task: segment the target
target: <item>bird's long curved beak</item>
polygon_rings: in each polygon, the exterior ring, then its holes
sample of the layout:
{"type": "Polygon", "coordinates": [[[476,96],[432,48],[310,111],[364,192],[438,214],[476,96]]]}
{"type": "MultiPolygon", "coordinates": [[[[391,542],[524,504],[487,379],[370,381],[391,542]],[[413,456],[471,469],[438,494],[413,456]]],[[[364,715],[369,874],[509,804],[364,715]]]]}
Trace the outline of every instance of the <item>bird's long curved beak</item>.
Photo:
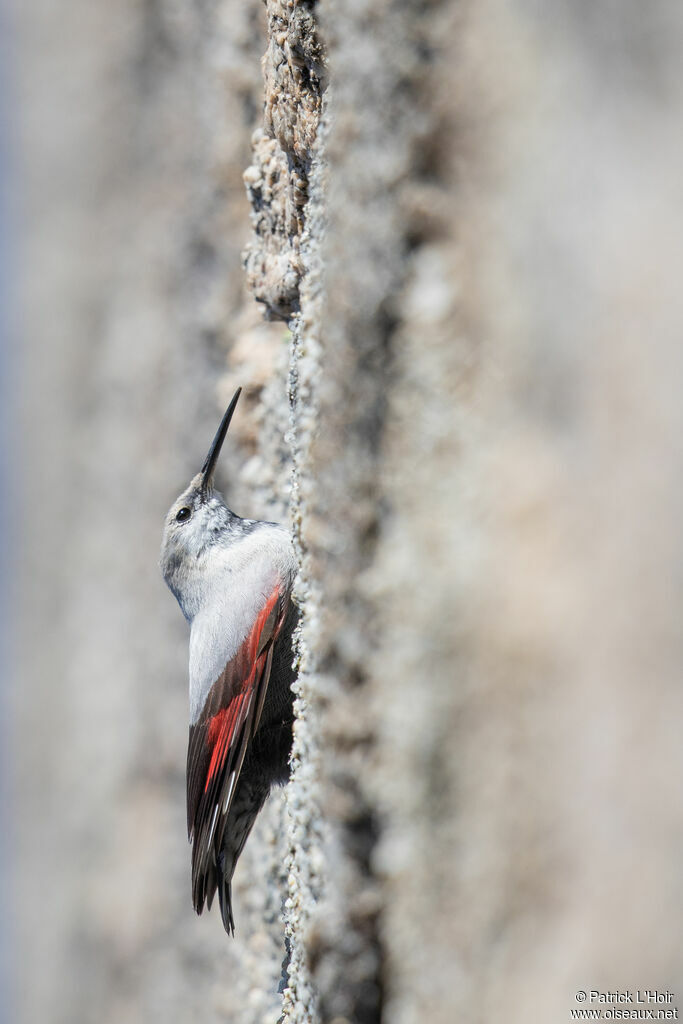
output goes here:
{"type": "Polygon", "coordinates": [[[201,482],[200,486],[202,493],[206,493],[212,486],[215,466],[241,392],[241,387],[238,387],[222,419],[201,470],[201,482]]]}

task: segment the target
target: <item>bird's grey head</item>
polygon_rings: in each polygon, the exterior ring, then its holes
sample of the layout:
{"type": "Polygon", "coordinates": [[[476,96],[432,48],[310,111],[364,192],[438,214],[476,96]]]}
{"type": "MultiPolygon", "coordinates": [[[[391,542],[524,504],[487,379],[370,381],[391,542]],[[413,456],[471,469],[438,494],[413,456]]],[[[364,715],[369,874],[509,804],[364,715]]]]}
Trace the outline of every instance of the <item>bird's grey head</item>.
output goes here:
{"type": "Polygon", "coordinates": [[[207,556],[214,545],[229,543],[248,524],[228,509],[222,497],[212,486],[216,463],[241,391],[238,387],[224,415],[201,470],[172,505],[166,517],[163,534],[160,563],[164,579],[188,617],[188,603],[195,576],[202,573],[207,556]]]}

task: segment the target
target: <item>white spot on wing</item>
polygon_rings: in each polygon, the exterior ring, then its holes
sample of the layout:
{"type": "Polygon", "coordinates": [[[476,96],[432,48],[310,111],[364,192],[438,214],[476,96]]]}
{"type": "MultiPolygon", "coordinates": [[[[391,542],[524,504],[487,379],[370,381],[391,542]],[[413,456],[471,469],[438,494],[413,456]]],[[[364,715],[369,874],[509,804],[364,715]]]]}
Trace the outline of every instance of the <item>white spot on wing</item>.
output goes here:
{"type": "Polygon", "coordinates": [[[223,806],[223,815],[227,814],[228,809],[231,799],[236,781],[237,777],[236,772],[233,771],[231,774],[228,792],[226,799],[223,806]]]}
{"type": "Polygon", "coordinates": [[[219,807],[218,803],[214,809],[214,811],[210,831],[207,842],[207,845],[210,846],[213,838],[217,817],[219,807]]]}

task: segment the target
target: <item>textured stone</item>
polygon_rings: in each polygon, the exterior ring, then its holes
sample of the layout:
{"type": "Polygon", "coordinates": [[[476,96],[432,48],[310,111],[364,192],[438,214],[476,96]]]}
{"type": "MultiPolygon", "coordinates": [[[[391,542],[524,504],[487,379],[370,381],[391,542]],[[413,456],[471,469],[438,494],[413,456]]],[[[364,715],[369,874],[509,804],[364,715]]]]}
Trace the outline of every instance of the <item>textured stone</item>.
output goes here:
{"type": "Polygon", "coordinates": [[[266,0],[268,23],[268,46],[262,62],[264,81],[264,109],[263,128],[256,131],[253,138],[253,164],[246,170],[244,178],[252,208],[252,221],[255,237],[245,251],[244,260],[248,283],[257,301],[264,304],[268,316],[288,320],[299,307],[299,289],[303,270],[300,249],[313,147],[317,133],[326,78],[326,60],[316,21],[317,0],[266,0]]]}

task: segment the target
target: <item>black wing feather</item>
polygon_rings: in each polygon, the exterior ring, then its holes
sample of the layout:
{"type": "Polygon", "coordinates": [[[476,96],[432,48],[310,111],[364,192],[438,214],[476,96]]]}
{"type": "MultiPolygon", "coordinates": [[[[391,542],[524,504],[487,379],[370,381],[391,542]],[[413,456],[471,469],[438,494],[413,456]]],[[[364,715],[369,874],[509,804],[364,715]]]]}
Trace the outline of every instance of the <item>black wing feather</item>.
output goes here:
{"type": "Polygon", "coordinates": [[[216,889],[220,884],[221,909],[227,932],[234,931],[229,895],[229,879],[225,879],[221,852],[230,808],[243,762],[251,739],[257,729],[269,681],[274,642],[285,618],[290,601],[289,593],[273,592],[252,630],[211,688],[199,718],[190,728],[187,763],[187,802],[188,832],[192,845],[192,882],[193,904],[200,915],[205,904],[210,908],[216,889]],[[213,724],[221,713],[226,714],[230,727],[226,749],[217,752],[213,724]]]}

